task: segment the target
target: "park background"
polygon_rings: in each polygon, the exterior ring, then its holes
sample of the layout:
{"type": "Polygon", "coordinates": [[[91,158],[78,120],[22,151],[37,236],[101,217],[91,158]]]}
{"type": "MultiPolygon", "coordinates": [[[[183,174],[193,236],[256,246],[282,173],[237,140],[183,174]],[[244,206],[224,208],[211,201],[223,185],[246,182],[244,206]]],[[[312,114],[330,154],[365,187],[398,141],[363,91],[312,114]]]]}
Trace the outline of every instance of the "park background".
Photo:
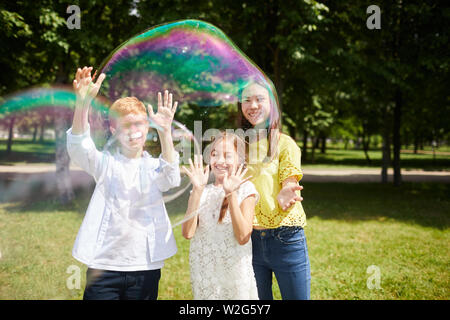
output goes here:
{"type": "MultiPolygon", "coordinates": [[[[304,209],[307,215],[306,231],[312,272],[311,299],[450,299],[449,254],[450,164],[449,129],[450,119],[448,33],[450,10],[442,1],[299,1],[82,1],[49,1],[0,2],[0,66],[0,99],[35,86],[69,85],[77,68],[86,65],[98,66],[115,47],[139,32],[162,23],[185,19],[200,19],[216,25],[272,79],[279,95],[282,112],[283,130],[296,140],[302,151],[304,209]],[[365,10],[374,3],[381,9],[381,29],[368,29],[366,22],[370,15],[365,10]],[[68,5],[78,5],[81,10],[80,29],[68,29],[68,5]]],[[[0,299],[78,299],[82,297],[86,267],[71,257],[72,246],[93,189],[92,180],[87,187],[81,172],[58,169],[70,167],[65,150],[64,132],[70,125],[71,119],[30,111],[8,114],[0,112],[0,299]],[[12,195],[5,190],[15,182],[28,191],[12,195]],[[81,286],[71,280],[78,267],[81,273],[81,286]],[[62,187],[55,182],[70,181],[62,187]]],[[[189,242],[181,237],[180,227],[174,231],[180,251],[166,262],[160,284],[160,299],[191,299],[188,256],[189,242]]],[[[168,211],[183,213],[180,209],[188,201],[185,195],[167,204],[168,211]]],[[[182,122],[195,120],[195,113],[186,113],[182,122]]],[[[276,299],[281,297],[275,283],[276,299]]]]}

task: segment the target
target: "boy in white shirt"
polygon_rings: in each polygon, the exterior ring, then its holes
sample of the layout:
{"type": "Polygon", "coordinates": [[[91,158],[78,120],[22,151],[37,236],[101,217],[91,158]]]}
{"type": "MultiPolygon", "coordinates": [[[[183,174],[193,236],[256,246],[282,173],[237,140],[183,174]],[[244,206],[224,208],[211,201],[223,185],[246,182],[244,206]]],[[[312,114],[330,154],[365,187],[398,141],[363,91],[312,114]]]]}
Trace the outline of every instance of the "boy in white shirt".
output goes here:
{"type": "Polygon", "coordinates": [[[78,69],[73,84],[77,97],[72,127],[67,132],[67,147],[71,160],[95,178],[96,186],[74,245],[73,254],[75,258],[88,266],[86,287],[83,299],[157,299],[160,270],[164,264],[164,260],[174,255],[177,250],[170,222],[163,202],[162,193],[180,184],[179,155],[174,149],[171,131],[171,126],[177,103],[172,104],[172,95],[165,91],[164,98],[158,92],[158,110],[155,115],[150,104],[147,110],[143,103],[133,97],[121,98],[114,102],[109,110],[110,120],[110,130],[117,140],[118,149],[112,152],[99,152],[90,136],[88,118],[90,104],[97,94],[105,77],[102,73],[94,84],[91,77],[92,67],[78,69]],[[152,158],[144,149],[149,126],[148,116],[156,126],[161,144],[161,154],[159,158],[152,158]]]}

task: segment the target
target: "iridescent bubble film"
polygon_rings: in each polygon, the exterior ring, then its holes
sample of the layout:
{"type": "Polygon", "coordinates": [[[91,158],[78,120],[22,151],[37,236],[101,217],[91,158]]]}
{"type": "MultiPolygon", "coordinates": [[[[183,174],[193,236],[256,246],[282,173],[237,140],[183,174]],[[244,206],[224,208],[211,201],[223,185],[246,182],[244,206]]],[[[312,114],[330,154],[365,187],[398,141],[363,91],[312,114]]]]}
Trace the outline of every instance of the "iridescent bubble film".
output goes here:
{"type": "MultiPolygon", "coordinates": [[[[126,41],[112,52],[97,69],[96,75],[107,74],[97,98],[92,102],[89,115],[90,133],[97,149],[105,154],[114,154],[121,147],[116,135],[110,129],[113,118],[108,109],[118,98],[137,97],[146,107],[150,107],[157,113],[157,93],[167,90],[173,94],[173,100],[179,103],[171,129],[175,148],[180,154],[180,166],[186,165],[194,154],[205,153],[206,147],[218,132],[225,130],[243,130],[252,129],[245,120],[246,116],[242,114],[243,92],[256,82],[268,94],[270,107],[260,128],[271,130],[279,124],[280,116],[277,94],[271,81],[220,29],[206,22],[195,20],[183,20],[150,28],[126,41]]],[[[0,107],[0,121],[6,129],[11,123],[22,138],[35,140],[36,133],[44,135],[50,145],[45,156],[50,167],[44,180],[53,185],[41,189],[58,194],[55,185],[55,160],[58,156],[55,147],[55,138],[64,134],[72,122],[76,96],[71,88],[36,88],[4,98],[0,107]]],[[[167,204],[167,210],[173,225],[177,225],[183,221],[190,188],[189,178],[182,174],[180,186],[163,193],[163,198],[154,201],[146,202],[137,201],[129,205],[133,208],[159,206],[162,201],[167,204]]],[[[157,124],[148,121],[149,128],[144,148],[152,157],[157,158],[161,151],[157,124]]],[[[80,169],[70,164],[72,185],[92,191],[93,180],[89,180],[89,189],[85,184],[87,177],[80,169]]],[[[8,181],[0,186],[4,200],[10,200],[20,193],[16,187],[21,184],[11,176],[8,181]]],[[[107,190],[110,186],[103,185],[99,179],[100,190],[107,190]]],[[[20,153],[15,153],[16,157],[21,157],[20,153]]]]}
{"type": "MultiPolygon", "coordinates": [[[[100,92],[112,103],[120,98],[131,96],[136,97],[146,105],[152,105],[155,112],[157,93],[167,89],[179,104],[175,119],[188,128],[194,135],[200,146],[195,153],[202,152],[207,164],[209,157],[207,146],[221,130],[252,129],[242,123],[244,118],[241,111],[242,92],[253,83],[261,85],[268,94],[270,102],[270,109],[264,122],[263,129],[270,129],[280,118],[277,95],[271,81],[220,29],[208,23],[197,20],[183,20],[154,27],[136,35],[119,46],[106,58],[98,69],[98,74],[103,73],[107,75],[100,92]]],[[[188,193],[184,195],[176,207],[167,209],[172,220],[176,225],[183,220],[172,218],[178,213],[184,213],[187,206],[188,193]]],[[[181,164],[186,165],[189,158],[182,155],[181,164]]],[[[181,175],[185,181],[187,176],[181,175]]]]}
{"type": "Polygon", "coordinates": [[[273,109],[279,118],[278,103],[274,88],[269,78],[218,28],[208,23],[197,20],[183,20],[154,27],[137,35],[120,45],[102,64],[99,70],[107,75],[101,91],[110,101],[126,96],[134,96],[144,102],[155,106],[156,93],[166,89],[173,93],[175,99],[179,101],[180,105],[176,118],[193,130],[193,121],[201,120],[202,133],[209,128],[226,129],[238,127],[238,102],[239,94],[246,86],[255,81],[262,83],[267,89],[274,102],[273,109]]]}
{"type": "MultiPolygon", "coordinates": [[[[65,151],[65,132],[71,126],[76,98],[75,93],[70,86],[36,87],[25,90],[3,97],[0,103],[0,125],[2,134],[1,139],[5,141],[0,150],[0,176],[0,202],[24,202],[31,206],[37,203],[47,202],[50,207],[52,201],[58,200],[58,190],[60,181],[56,173],[56,159],[59,155],[61,162],[68,169],[73,190],[91,188],[92,184],[89,178],[71,165],[64,156],[64,152],[57,152],[57,142],[61,151],[65,151]]],[[[105,129],[103,118],[108,109],[107,104],[100,99],[95,99],[92,103],[90,120],[92,136],[101,149],[106,142],[105,129]]]]}

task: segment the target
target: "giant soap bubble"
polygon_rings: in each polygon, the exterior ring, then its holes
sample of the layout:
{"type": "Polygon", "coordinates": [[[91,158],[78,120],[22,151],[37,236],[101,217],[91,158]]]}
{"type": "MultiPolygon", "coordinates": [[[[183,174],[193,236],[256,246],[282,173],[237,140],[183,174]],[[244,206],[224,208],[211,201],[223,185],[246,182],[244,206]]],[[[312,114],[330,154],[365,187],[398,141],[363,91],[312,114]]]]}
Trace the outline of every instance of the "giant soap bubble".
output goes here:
{"type": "MultiPolygon", "coordinates": [[[[200,152],[204,152],[204,158],[208,159],[206,144],[221,130],[241,128],[239,106],[242,92],[246,87],[255,82],[264,87],[270,97],[271,109],[264,129],[269,129],[274,122],[279,121],[280,116],[276,92],[271,81],[220,29],[206,22],[195,20],[183,20],[151,28],[126,41],[112,52],[101,65],[97,72],[107,74],[100,93],[112,102],[126,96],[134,96],[146,104],[156,105],[156,93],[168,89],[179,103],[175,119],[189,128],[200,145],[200,152]]],[[[182,220],[173,218],[177,213],[182,215],[187,205],[188,194],[186,192],[172,209],[169,204],[168,211],[173,223],[177,224],[182,220]]],[[[181,163],[185,165],[192,154],[188,157],[181,155],[181,163]]],[[[197,147],[195,153],[199,152],[197,147]]]]}
{"type": "MultiPolygon", "coordinates": [[[[106,77],[100,90],[98,98],[92,105],[89,118],[91,134],[98,151],[111,154],[117,151],[117,137],[110,132],[109,106],[118,99],[125,97],[136,97],[146,105],[151,104],[156,113],[157,93],[168,89],[179,104],[172,127],[175,148],[180,153],[180,164],[184,166],[194,153],[204,153],[204,158],[208,159],[205,147],[220,130],[245,128],[241,122],[240,104],[243,90],[255,81],[267,91],[270,97],[271,108],[265,127],[270,129],[280,118],[277,95],[271,81],[221,30],[206,22],[195,20],[183,20],[151,28],[127,40],[112,52],[101,64],[96,74],[105,73],[106,77]]],[[[54,141],[56,134],[64,134],[71,124],[75,101],[75,93],[69,88],[36,88],[6,97],[0,104],[0,121],[5,129],[14,121],[14,129],[21,140],[33,140],[37,132],[45,132],[44,138],[50,145],[46,152],[46,163],[54,163],[55,155],[54,141]],[[16,128],[20,118],[20,130],[16,128]],[[60,126],[56,131],[56,122],[60,126]]],[[[173,226],[178,226],[183,220],[189,194],[189,179],[183,175],[180,186],[163,193],[163,199],[132,202],[124,205],[135,208],[150,208],[165,203],[173,226]]],[[[19,186],[24,185],[16,179],[19,174],[5,178],[0,185],[2,201],[15,201],[25,197],[19,186]]],[[[150,123],[145,150],[153,157],[158,158],[160,151],[159,137],[156,131],[157,125],[150,123]]],[[[29,153],[12,152],[16,156],[10,162],[29,162],[29,153]]],[[[44,187],[37,181],[37,191],[57,192],[53,186],[44,187]]],[[[136,228],[145,228],[145,224],[137,224],[127,217],[123,217],[136,228]]],[[[108,189],[101,179],[96,181],[103,193],[108,189]]],[[[83,187],[78,177],[72,176],[72,184],[83,187]]],[[[45,178],[46,183],[56,179],[53,171],[52,175],[45,178]]],[[[141,181],[142,187],[147,188],[149,181],[141,181]]],[[[45,200],[46,195],[42,194],[35,201],[45,200]]],[[[2,159],[8,166],[10,157],[2,159]]],[[[19,142],[12,146],[14,151],[19,142]]]]}
{"type": "Polygon", "coordinates": [[[238,127],[238,99],[242,90],[252,82],[261,83],[269,92],[273,105],[270,122],[279,117],[278,104],[276,92],[270,79],[218,28],[208,23],[197,20],[183,20],[154,27],[135,36],[122,44],[103,62],[99,70],[107,75],[102,88],[102,94],[112,101],[124,96],[135,96],[145,103],[155,104],[156,93],[166,89],[173,92],[174,98],[179,101],[180,105],[176,118],[187,126],[199,138],[207,129],[228,129],[238,127]]]}

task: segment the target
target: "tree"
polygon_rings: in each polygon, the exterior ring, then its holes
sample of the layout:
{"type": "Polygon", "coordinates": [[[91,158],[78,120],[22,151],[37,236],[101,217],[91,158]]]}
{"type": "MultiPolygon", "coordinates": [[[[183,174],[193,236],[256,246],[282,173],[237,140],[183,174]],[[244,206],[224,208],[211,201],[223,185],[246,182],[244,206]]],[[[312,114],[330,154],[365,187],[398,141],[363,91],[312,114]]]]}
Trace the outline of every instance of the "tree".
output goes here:
{"type": "MultiPolygon", "coordinates": [[[[380,130],[384,141],[383,164],[387,164],[389,155],[388,149],[391,142],[390,136],[385,129],[392,128],[394,184],[399,186],[401,182],[401,164],[400,160],[401,136],[402,129],[405,125],[405,114],[420,106],[413,101],[422,93],[414,88],[422,87],[434,77],[438,75],[448,74],[448,59],[440,53],[445,49],[444,43],[448,36],[448,32],[444,27],[446,19],[445,13],[439,3],[432,4],[419,1],[397,1],[383,1],[377,5],[381,8],[381,29],[368,29],[364,20],[366,8],[364,3],[325,2],[333,16],[333,24],[347,43],[344,51],[350,62],[343,65],[347,70],[353,70],[349,78],[351,87],[359,87],[363,84],[363,91],[352,91],[349,86],[345,90],[355,97],[362,96],[371,105],[370,109],[381,110],[379,118],[385,120],[381,122],[380,130]]],[[[438,97],[446,96],[445,91],[441,89],[435,91],[438,97]]]]}

